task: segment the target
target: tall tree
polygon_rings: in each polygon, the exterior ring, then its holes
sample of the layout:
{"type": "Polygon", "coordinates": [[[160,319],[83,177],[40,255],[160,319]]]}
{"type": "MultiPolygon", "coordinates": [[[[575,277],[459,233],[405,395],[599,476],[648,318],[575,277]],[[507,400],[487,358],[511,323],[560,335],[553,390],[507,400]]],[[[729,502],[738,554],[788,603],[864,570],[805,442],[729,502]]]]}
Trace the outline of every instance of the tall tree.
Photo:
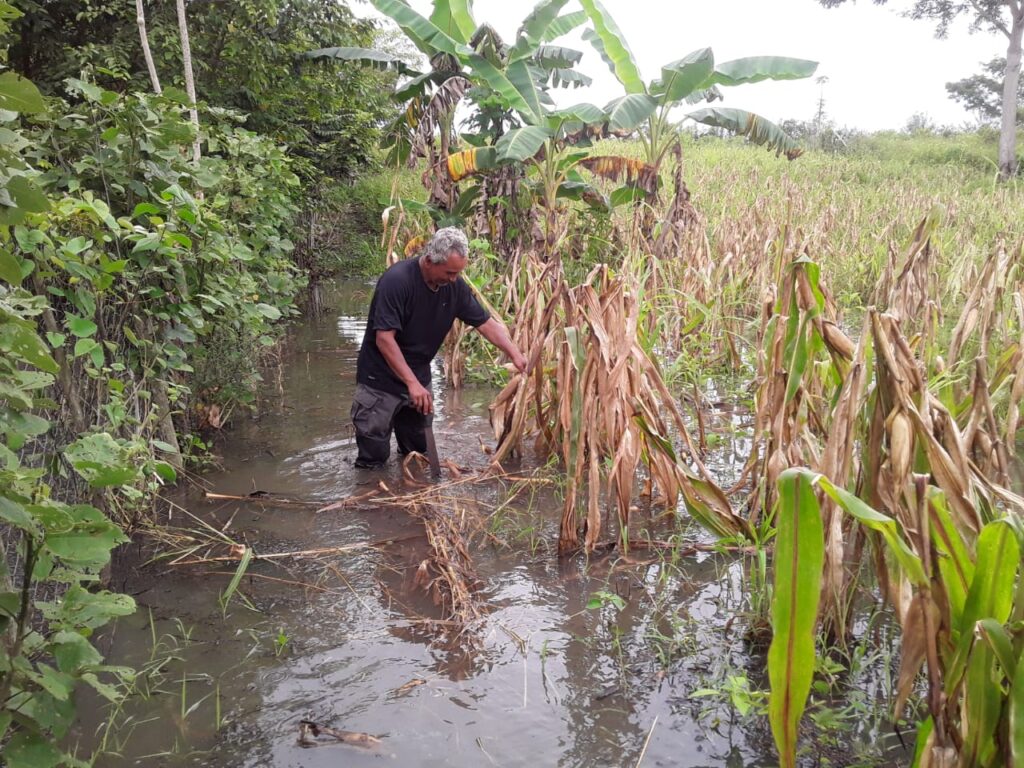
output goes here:
{"type": "Polygon", "coordinates": [[[176,8],[180,37],[183,67],[186,91],[190,104],[190,118],[196,133],[193,143],[193,161],[195,165],[199,164],[201,157],[201,142],[199,132],[199,125],[196,92],[190,42],[185,5],[185,0],[177,0],[176,8]]]}
{"type": "Polygon", "coordinates": [[[139,31],[140,41],[147,69],[154,92],[158,95],[162,93],[162,90],[149,43],[148,38],[144,5],[142,0],[136,0],[136,20],[139,31]]]}
{"type": "MultiPolygon", "coordinates": [[[[999,114],[1001,123],[998,160],[1000,177],[1005,180],[1012,176],[1017,169],[1016,148],[1016,119],[1024,30],[1024,2],[1020,0],[914,0],[907,12],[911,18],[934,20],[937,24],[937,36],[944,37],[953,21],[962,16],[969,18],[972,31],[983,30],[1004,35],[1008,42],[1003,75],[999,114]]],[[[843,4],[848,0],[818,0],[824,7],[836,7],[843,4]]],[[[886,4],[889,0],[874,0],[878,4],[886,4]]]]}
{"type": "MultiPolygon", "coordinates": [[[[997,120],[1001,117],[1003,82],[1003,75],[1006,65],[1005,59],[999,57],[981,65],[982,71],[967,78],[945,84],[950,97],[978,116],[980,120],[989,121],[997,120]]],[[[1024,79],[1018,85],[1017,114],[1017,125],[1024,125],[1024,79]]]]}

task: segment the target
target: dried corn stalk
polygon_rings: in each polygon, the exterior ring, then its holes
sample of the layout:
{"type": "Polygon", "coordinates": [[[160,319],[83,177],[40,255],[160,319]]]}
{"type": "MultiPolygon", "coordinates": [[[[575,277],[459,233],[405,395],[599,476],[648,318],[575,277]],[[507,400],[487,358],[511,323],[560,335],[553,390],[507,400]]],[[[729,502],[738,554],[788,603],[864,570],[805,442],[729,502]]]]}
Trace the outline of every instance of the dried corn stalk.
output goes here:
{"type": "Polygon", "coordinates": [[[669,435],[668,422],[690,444],[685,423],[657,368],[640,343],[639,317],[640,313],[639,284],[626,272],[616,276],[606,267],[597,267],[580,287],[569,289],[558,265],[549,265],[539,280],[530,282],[514,334],[521,347],[529,350],[533,373],[515,378],[493,402],[491,416],[498,444],[493,461],[501,462],[521,444],[532,420],[541,450],[558,455],[566,465],[567,483],[559,543],[560,552],[579,548],[579,522],[582,518],[583,546],[589,550],[597,544],[601,528],[601,486],[608,504],[616,509],[621,543],[628,547],[628,527],[638,465],[645,464],[660,503],[673,507],[681,494],[693,514],[725,536],[747,531],[744,521],[734,514],[723,492],[713,483],[694,451],[690,456],[702,473],[695,474],[679,461],[669,435]]]}

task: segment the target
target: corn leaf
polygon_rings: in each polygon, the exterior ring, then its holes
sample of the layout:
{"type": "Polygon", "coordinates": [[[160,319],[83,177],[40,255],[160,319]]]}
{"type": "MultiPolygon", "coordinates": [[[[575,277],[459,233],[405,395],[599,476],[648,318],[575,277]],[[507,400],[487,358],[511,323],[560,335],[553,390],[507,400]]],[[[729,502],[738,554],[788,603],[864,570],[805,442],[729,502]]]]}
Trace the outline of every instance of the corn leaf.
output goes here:
{"type": "Polygon", "coordinates": [[[983,619],[990,618],[1002,625],[1008,620],[1013,603],[1014,584],[1020,561],[1020,553],[1017,538],[1010,524],[1005,521],[995,521],[986,525],[979,535],[976,546],[976,560],[974,577],[971,582],[955,641],[957,650],[944,678],[946,694],[951,695],[960,682],[968,663],[976,624],[983,619]]]}
{"type": "Polygon", "coordinates": [[[990,646],[985,643],[974,643],[967,667],[964,706],[965,711],[969,713],[965,728],[966,732],[961,757],[963,765],[978,766],[990,765],[996,750],[994,738],[1000,715],[1002,700],[1001,689],[993,674],[995,657],[990,646]]]}
{"type": "Polygon", "coordinates": [[[807,470],[791,469],[781,473],[778,482],[779,497],[776,516],[777,531],[774,564],[774,584],[772,610],[773,639],[768,652],[768,671],[771,689],[769,696],[769,719],[779,753],[781,768],[796,768],[797,729],[812,684],[815,650],[815,635],[824,560],[824,535],[819,506],[813,485],[815,476],[807,470]]]}
{"type": "Polygon", "coordinates": [[[1017,666],[1017,659],[1013,651],[1012,642],[1004,627],[993,619],[984,619],[977,623],[979,634],[990,646],[1003,669],[1006,678],[1012,682],[1017,666]]]}
{"type": "Polygon", "coordinates": [[[835,485],[823,476],[818,476],[817,483],[839,506],[865,526],[881,534],[894,558],[911,581],[918,586],[927,586],[928,580],[923,565],[917,555],[912,552],[906,543],[898,524],[895,520],[877,511],[853,494],[835,485]]]}
{"type": "Polygon", "coordinates": [[[581,0],[581,4],[593,24],[593,28],[585,31],[583,37],[595,48],[629,94],[644,94],[646,90],[633,56],[622,33],[608,12],[598,0],[581,0]]]}
{"type": "Polygon", "coordinates": [[[954,522],[943,492],[936,488],[929,488],[929,507],[931,515],[931,534],[937,550],[942,556],[938,558],[938,565],[950,604],[950,613],[954,626],[959,625],[970,584],[974,576],[974,565],[959,530],[954,522]]]}
{"type": "Polygon", "coordinates": [[[1017,662],[1009,692],[1009,725],[1010,765],[1024,765],[1024,655],[1017,662]]]}

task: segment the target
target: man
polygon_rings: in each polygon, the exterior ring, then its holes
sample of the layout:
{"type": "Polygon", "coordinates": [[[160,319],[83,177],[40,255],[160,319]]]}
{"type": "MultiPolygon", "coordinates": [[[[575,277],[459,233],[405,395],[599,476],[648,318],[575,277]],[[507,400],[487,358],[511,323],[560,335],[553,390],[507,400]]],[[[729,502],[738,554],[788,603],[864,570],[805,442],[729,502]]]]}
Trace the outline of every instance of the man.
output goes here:
{"type": "Polygon", "coordinates": [[[351,410],[358,449],[356,468],[379,468],[390,456],[390,437],[394,430],[400,454],[426,451],[425,426],[433,411],[430,364],[456,318],[476,328],[487,340],[505,353],[518,371],[525,372],[527,361],[508,334],[503,324],[488,315],[460,275],[468,261],[468,241],[463,231],[451,227],[438,230],[419,256],[395,264],[379,279],[371,302],[367,326],[357,362],[357,386],[351,410]]]}

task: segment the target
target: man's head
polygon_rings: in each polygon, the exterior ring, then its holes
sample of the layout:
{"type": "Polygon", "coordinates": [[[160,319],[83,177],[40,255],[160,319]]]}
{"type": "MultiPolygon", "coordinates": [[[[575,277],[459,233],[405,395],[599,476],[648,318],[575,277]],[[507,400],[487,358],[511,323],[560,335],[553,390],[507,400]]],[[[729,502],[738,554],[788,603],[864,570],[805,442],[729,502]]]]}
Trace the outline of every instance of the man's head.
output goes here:
{"type": "Polygon", "coordinates": [[[447,227],[438,230],[424,248],[420,261],[421,270],[428,285],[435,290],[442,285],[453,283],[466,266],[468,254],[468,242],[465,234],[456,227],[447,227]]]}

